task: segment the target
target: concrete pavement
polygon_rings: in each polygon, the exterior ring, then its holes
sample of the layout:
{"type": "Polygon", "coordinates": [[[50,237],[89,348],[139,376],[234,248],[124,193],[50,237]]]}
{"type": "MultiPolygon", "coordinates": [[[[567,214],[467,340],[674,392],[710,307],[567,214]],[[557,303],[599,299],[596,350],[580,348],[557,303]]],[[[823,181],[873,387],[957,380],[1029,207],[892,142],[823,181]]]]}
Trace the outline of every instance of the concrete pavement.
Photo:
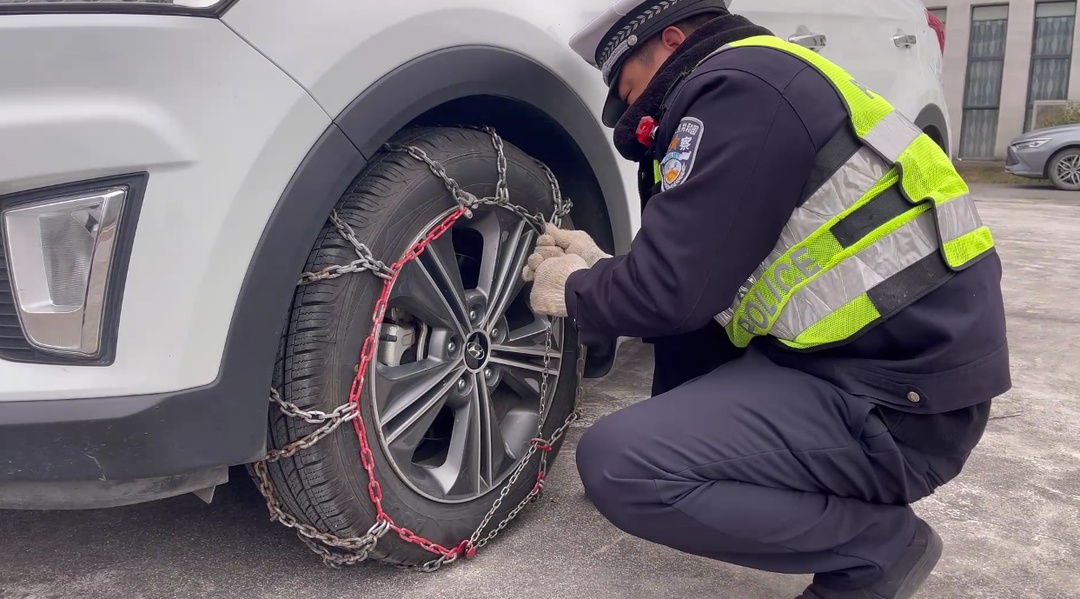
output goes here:
{"type": "MultiPolygon", "coordinates": [[[[650,356],[647,347],[634,343],[621,355],[616,370],[604,379],[588,383],[586,419],[573,430],[550,478],[542,504],[533,507],[472,562],[456,564],[432,575],[406,573],[375,565],[336,571],[327,569],[282,526],[269,523],[261,498],[239,470],[210,507],[191,496],[113,510],[78,512],[0,512],[0,599],[116,598],[183,599],[210,597],[296,599],[317,598],[528,599],[638,599],[672,597],[692,599],[791,599],[804,587],[810,577],[777,575],[743,569],[688,556],[625,535],[607,523],[586,502],[573,463],[574,446],[584,427],[603,414],[638,401],[648,394],[650,356]]],[[[1080,196],[1023,187],[974,189],[984,220],[993,228],[1006,269],[1004,278],[1015,388],[996,402],[986,437],[960,478],[916,506],[916,510],[939,529],[946,543],[945,556],[921,596],[928,599],[1080,599],[1080,342],[1080,196]]]]}

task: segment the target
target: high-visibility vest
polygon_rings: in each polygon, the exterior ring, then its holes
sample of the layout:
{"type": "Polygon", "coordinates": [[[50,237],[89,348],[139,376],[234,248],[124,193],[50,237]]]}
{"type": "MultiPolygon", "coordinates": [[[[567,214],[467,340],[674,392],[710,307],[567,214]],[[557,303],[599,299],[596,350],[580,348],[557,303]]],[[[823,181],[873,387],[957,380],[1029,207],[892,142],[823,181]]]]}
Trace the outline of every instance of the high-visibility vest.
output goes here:
{"type": "MultiPolygon", "coordinates": [[[[851,121],[820,150],[802,196],[771,253],[743,283],[729,308],[715,316],[735,346],[745,347],[756,337],[770,335],[794,350],[809,350],[842,344],[944,284],[959,271],[996,251],[990,231],[981,221],[968,188],[944,150],[875,92],[860,84],[843,69],[813,51],[773,36],[755,36],[725,45],[696,65],[728,49],[754,46],[770,48],[796,56],[818,70],[833,83],[846,105],[851,121]]],[[[660,181],[660,165],[654,161],[654,177],[660,181]]]]}

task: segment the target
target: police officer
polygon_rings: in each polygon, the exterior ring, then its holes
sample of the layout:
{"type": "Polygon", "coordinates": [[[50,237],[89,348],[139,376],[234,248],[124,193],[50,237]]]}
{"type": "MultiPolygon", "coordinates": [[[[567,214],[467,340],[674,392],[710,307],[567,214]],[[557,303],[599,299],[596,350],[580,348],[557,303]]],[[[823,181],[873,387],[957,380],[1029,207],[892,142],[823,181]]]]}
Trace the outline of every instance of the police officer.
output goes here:
{"type": "Polygon", "coordinates": [[[627,533],[692,554],[771,572],[815,574],[804,599],[909,598],[921,587],[942,554],[942,539],[909,506],[957,476],[985,430],[992,399],[1011,388],[999,258],[964,183],[943,151],[885,100],[839,66],[726,10],[722,0],[620,0],[572,38],[571,47],[600,71],[610,90],[602,115],[622,156],[639,163],[643,208],[640,230],[626,256],[609,257],[584,233],[548,228],[524,270],[535,311],[571,319],[585,344],[623,336],[644,337],[655,343],[656,365],[653,397],[601,419],[586,431],[577,448],[577,462],[587,495],[606,518],[627,533]]]}

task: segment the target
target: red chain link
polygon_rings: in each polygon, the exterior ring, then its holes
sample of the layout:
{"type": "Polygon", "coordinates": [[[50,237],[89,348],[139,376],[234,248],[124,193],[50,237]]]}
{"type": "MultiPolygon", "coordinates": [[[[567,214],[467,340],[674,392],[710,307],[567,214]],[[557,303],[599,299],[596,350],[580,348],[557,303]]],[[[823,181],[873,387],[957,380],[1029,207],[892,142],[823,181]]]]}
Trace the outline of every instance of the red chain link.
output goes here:
{"type": "Polygon", "coordinates": [[[454,211],[428,233],[423,240],[413,245],[399,261],[390,266],[390,276],[385,282],[373,314],[373,327],[361,350],[360,363],[350,391],[349,401],[355,406],[358,416],[351,421],[361,446],[360,455],[362,464],[367,474],[369,495],[377,510],[376,521],[383,521],[406,542],[417,545],[434,554],[446,557],[455,557],[464,554],[471,559],[475,553],[475,548],[470,547],[468,538],[451,550],[419,536],[410,530],[397,525],[383,509],[381,487],[376,479],[374,471],[374,457],[370,449],[361,412],[361,397],[365,376],[376,349],[378,332],[387,307],[390,294],[402,268],[423,253],[428,245],[446,233],[460,218],[468,213],[468,209],[463,207],[454,211]]]}

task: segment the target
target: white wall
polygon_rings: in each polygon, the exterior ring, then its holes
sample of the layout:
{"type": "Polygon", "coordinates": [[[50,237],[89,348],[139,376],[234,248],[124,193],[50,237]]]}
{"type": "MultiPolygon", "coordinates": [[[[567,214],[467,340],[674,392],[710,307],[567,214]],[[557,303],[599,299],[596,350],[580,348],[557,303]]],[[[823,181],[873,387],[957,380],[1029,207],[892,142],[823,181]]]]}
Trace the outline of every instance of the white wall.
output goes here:
{"type": "MultiPolygon", "coordinates": [[[[957,155],[962,132],[963,103],[967,69],[967,60],[972,6],[1009,4],[1009,15],[997,136],[995,147],[995,158],[1004,159],[1007,146],[1012,139],[1023,133],[1034,26],[1035,0],[1013,0],[1009,2],[996,2],[984,0],[923,0],[928,8],[946,8],[946,44],[944,56],[945,90],[950,113],[950,123],[953,133],[950,143],[953,155],[957,155]]],[[[1080,98],[1080,38],[1074,30],[1073,58],[1070,71],[1069,98],[1080,98]]]]}

